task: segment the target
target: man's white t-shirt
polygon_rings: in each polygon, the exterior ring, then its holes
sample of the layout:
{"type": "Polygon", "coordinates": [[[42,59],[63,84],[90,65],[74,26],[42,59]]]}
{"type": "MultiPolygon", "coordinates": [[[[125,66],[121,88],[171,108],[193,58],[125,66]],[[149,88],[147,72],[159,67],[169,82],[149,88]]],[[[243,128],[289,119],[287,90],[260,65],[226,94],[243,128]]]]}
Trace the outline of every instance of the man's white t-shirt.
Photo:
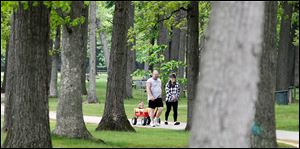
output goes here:
{"type": "MultiPolygon", "coordinates": [[[[147,83],[150,83],[151,89],[150,87],[151,91],[151,92],[155,99],[160,98],[162,93],[162,90],[161,85],[162,87],[161,80],[159,78],[157,79],[156,80],[151,77],[151,79],[150,77],[147,81],[147,83]]],[[[148,100],[150,100],[150,98],[148,95],[148,100]]]]}

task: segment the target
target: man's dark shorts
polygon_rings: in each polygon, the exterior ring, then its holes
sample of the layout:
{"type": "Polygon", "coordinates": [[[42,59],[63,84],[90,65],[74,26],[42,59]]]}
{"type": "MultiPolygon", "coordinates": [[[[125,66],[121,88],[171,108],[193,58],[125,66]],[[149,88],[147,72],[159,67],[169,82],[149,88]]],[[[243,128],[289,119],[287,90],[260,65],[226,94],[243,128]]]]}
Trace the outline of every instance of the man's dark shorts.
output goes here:
{"type": "Polygon", "coordinates": [[[163,103],[162,98],[158,98],[153,101],[151,100],[148,101],[148,107],[152,109],[155,109],[157,107],[163,107],[163,103]]]}

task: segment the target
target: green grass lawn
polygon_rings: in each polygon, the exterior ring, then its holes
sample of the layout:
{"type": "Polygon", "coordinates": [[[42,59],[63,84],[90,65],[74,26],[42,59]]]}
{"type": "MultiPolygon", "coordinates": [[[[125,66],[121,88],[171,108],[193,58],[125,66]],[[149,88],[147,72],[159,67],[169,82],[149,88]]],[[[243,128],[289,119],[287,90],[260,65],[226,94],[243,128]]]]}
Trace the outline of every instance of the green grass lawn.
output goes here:
{"type": "Polygon", "coordinates": [[[276,128],[280,130],[286,130],[295,131],[299,131],[299,103],[293,103],[295,104],[287,105],[276,105],[275,107],[276,115],[275,113],[276,121],[276,128]]]}
{"type": "MultiPolygon", "coordinates": [[[[52,135],[52,139],[53,147],[58,148],[83,148],[87,147],[92,148],[104,148],[119,147],[123,148],[128,147],[187,147],[188,145],[189,132],[182,131],[176,130],[156,129],[142,128],[135,128],[136,132],[134,133],[126,132],[104,131],[94,131],[97,125],[93,124],[87,124],[87,128],[96,139],[102,139],[105,143],[105,144],[90,140],[73,139],[62,137],[52,135]]],[[[6,135],[5,133],[1,132],[1,144],[3,144],[4,139],[6,135]]],[[[55,126],[55,122],[51,120],[50,126],[52,131],[55,126]]],[[[1,117],[1,128],[3,121],[1,117]]]]}
{"type": "MultiPolygon", "coordinates": [[[[90,131],[94,138],[104,140],[105,144],[90,140],[73,139],[52,135],[52,142],[54,148],[118,148],[118,147],[122,148],[133,147],[151,147],[156,148],[154,147],[164,148],[171,147],[173,148],[188,147],[189,132],[182,131],[176,130],[156,129],[142,128],[135,128],[136,132],[134,133],[126,132],[104,131],[94,131],[97,125],[93,124],[87,124],[88,131],[90,131]]],[[[286,144],[278,143],[279,148],[292,148],[292,146],[286,144]]],[[[7,135],[1,131],[1,145],[7,135]]],[[[55,121],[50,121],[50,126],[52,131],[55,125],[55,121]]],[[[3,117],[1,117],[1,128],[3,124],[3,117]]]]}

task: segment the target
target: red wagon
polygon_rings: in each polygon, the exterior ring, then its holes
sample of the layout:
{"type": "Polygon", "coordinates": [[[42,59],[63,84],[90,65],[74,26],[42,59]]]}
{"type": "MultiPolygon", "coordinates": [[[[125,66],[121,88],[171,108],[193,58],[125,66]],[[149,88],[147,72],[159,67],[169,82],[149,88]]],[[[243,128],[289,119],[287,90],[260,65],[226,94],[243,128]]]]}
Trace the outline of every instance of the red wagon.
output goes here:
{"type": "MultiPolygon", "coordinates": [[[[132,125],[136,125],[139,118],[142,117],[140,120],[140,121],[143,126],[147,125],[150,125],[151,120],[149,115],[148,111],[141,112],[139,111],[135,111],[135,114],[133,115],[136,115],[132,118],[132,122],[131,120],[132,125]]],[[[156,108],[154,116],[156,115],[157,110],[156,108]]],[[[159,118],[159,122],[160,124],[160,120],[159,118]]]]}

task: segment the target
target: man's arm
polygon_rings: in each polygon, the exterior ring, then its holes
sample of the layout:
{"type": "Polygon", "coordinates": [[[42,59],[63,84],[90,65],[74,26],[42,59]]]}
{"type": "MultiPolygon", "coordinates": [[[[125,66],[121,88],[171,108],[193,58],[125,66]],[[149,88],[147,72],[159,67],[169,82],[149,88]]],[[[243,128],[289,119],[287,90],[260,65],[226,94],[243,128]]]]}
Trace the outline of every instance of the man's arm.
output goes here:
{"type": "Polygon", "coordinates": [[[147,93],[150,98],[150,100],[154,100],[154,98],[151,92],[151,84],[152,83],[148,82],[147,81],[146,86],[147,93]]]}

